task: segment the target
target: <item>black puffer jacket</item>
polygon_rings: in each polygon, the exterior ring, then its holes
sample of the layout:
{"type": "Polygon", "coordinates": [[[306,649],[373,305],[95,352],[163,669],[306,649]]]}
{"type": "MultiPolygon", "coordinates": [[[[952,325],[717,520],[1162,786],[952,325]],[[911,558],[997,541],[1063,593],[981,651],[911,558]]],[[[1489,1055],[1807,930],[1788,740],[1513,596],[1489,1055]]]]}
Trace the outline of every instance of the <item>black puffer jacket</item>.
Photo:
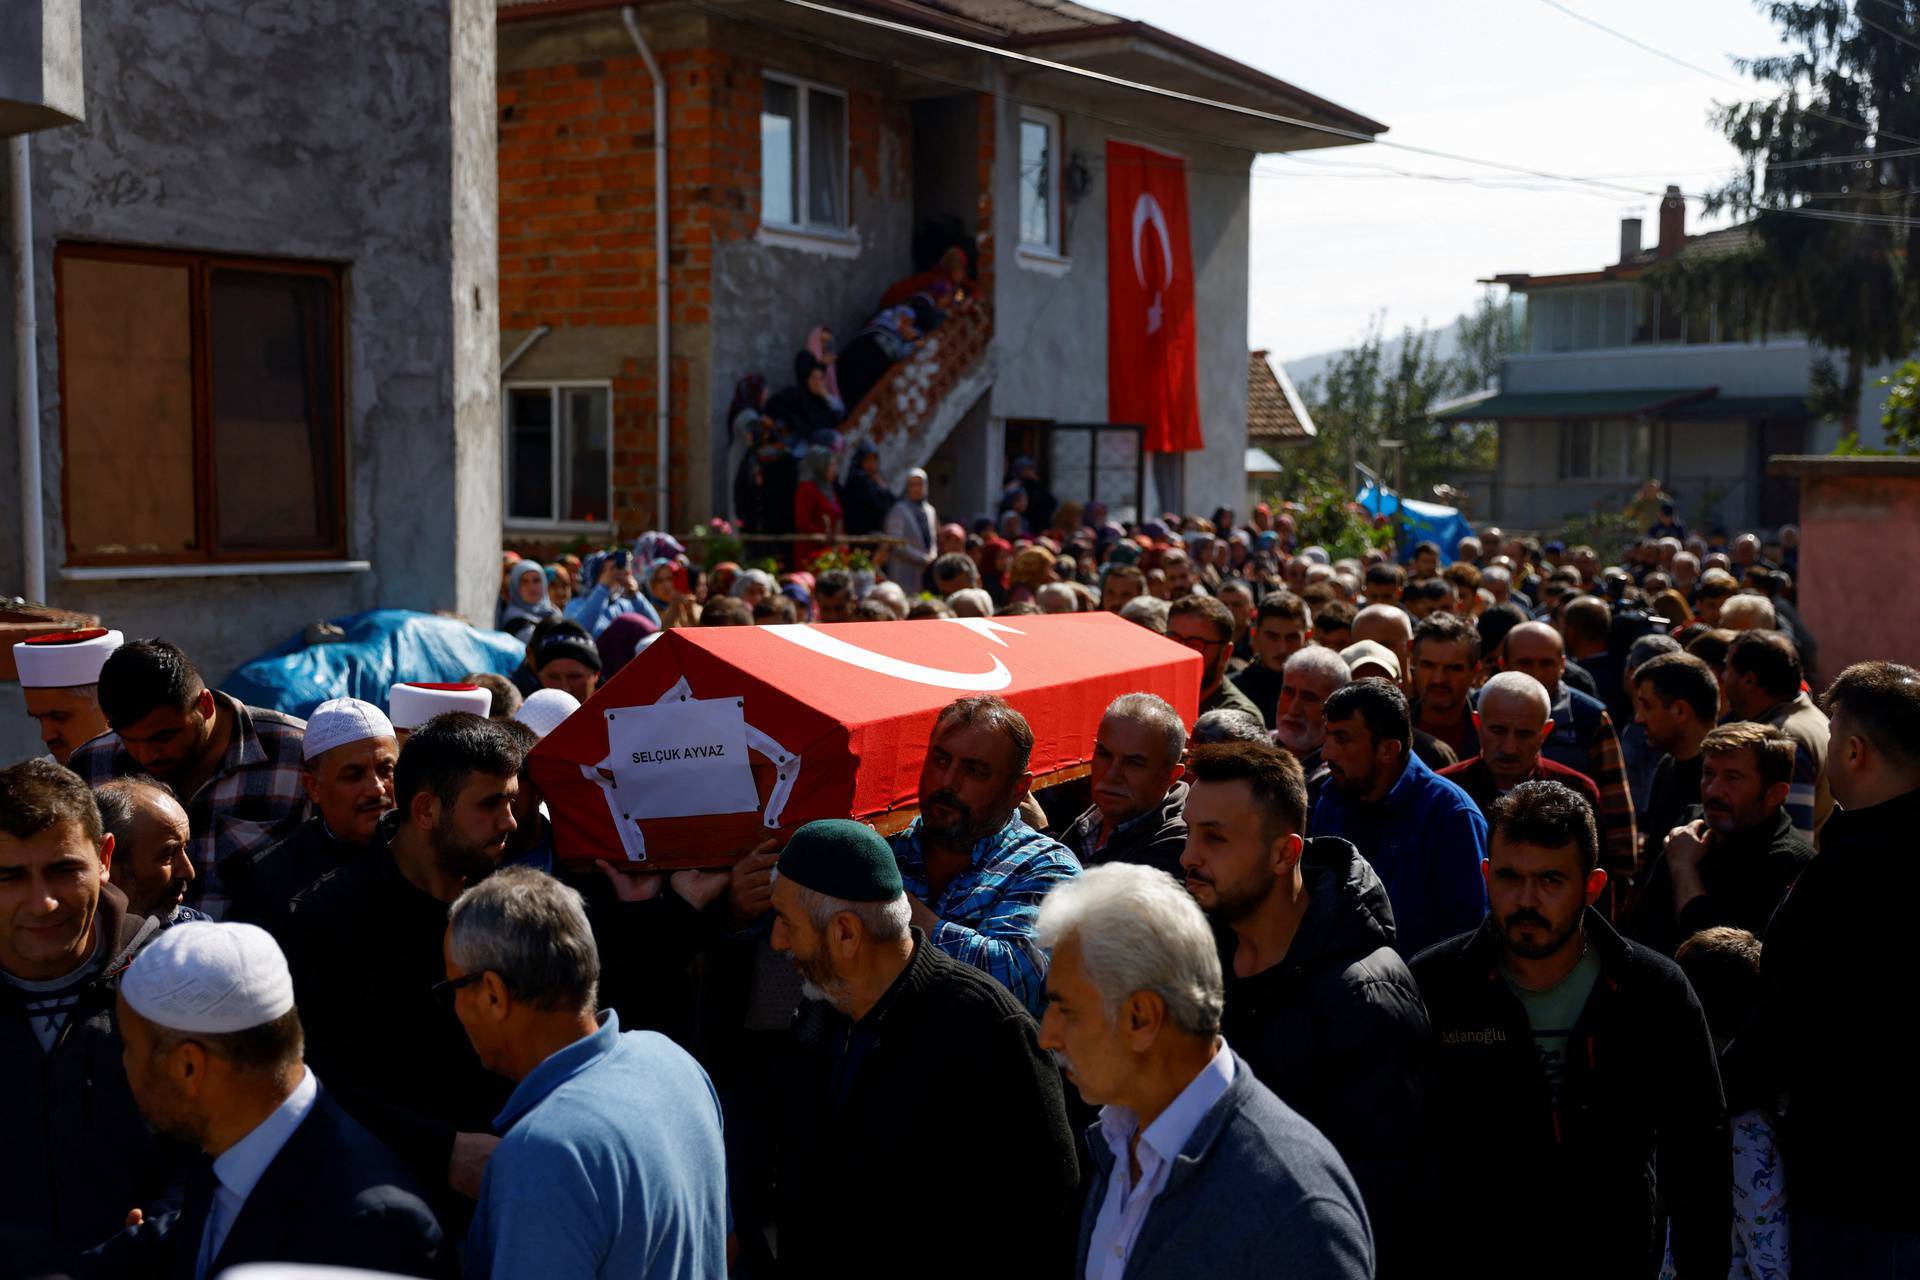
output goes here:
{"type": "Polygon", "coordinates": [[[1328,1136],[1360,1186],[1375,1236],[1381,1277],[1412,1273],[1402,1250],[1415,1244],[1408,1220],[1414,1162],[1408,1158],[1423,1119],[1422,1073],[1429,1036],[1429,1020],[1413,975],[1394,948],[1395,930],[1386,889],[1369,863],[1345,839],[1308,839],[1300,862],[1309,906],[1292,945],[1280,963],[1247,978],[1234,977],[1235,938],[1229,929],[1219,931],[1226,987],[1223,1035],[1265,1085],[1328,1136]]]}
{"type": "Polygon", "coordinates": [[[125,896],[112,885],[102,883],[96,921],[109,960],[83,992],[49,1053],[43,1051],[28,1022],[20,990],[0,981],[0,1158],[0,1258],[10,1258],[28,1275],[66,1253],[93,1246],[120,1230],[128,1211],[137,1206],[150,1211],[187,1154],[179,1146],[156,1139],[140,1115],[125,1078],[116,1014],[117,980],[140,948],[161,930],[156,920],[127,913],[125,896]]]}
{"type": "Polygon", "coordinates": [[[1731,1149],[1716,1058],[1701,1005],[1675,963],[1618,935],[1593,908],[1585,910],[1585,933],[1602,969],[1568,1042],[1559,1097],[1553,1098],[1524,1008],[1500,972],[1498,939],[1490,923],[1423,951],[1411,964],[1430,1012],[1436,1041],[1428,1092],[1432,1137],[1429,1195],[1432,1223],[1423,1254],[1431,1275],[1531,1278],[1547,1274],[1582,1280],[1650,1280],[1658,1271],[1667,1226],[1679,1277],[1725,1277],[1731,1261],[1731,1149]]]}

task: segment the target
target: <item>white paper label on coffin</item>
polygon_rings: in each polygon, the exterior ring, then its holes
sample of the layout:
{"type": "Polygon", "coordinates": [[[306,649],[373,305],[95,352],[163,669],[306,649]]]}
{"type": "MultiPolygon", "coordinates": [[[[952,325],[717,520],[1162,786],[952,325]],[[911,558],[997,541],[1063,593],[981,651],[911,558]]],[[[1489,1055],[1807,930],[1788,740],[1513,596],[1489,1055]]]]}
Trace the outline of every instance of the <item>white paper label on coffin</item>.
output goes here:
{"type": "Polygon", "coordinates": [[[700,699],[688,700],[607,710],[609,753],[605,766],[615,778],[608,798],[613,811],[627,821],[739,813],[757,810],[760,802],[749,762],[748,733],[740,698],[700,699]]]}

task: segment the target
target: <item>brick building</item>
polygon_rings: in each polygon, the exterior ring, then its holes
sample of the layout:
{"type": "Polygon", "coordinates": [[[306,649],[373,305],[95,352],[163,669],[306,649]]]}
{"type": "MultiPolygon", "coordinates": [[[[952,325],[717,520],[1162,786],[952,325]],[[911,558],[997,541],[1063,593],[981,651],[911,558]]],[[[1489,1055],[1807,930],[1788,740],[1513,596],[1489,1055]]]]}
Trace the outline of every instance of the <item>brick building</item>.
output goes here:
{"type": "Polygon", "coordinates": [[[957,518],[989,510],[1008,456],[1034,455],[1061,497],[1105,497],[1116,507],[1229,505],[1245,492],[1249,166],[1256,153],[1350,144],[1354,139],[1077,76],[1057,63],[1369,136],[1385,126],[1154,28],[1060,0],[851,0],[840,15],[781,0],[668,0],[625,8],[592,0],[500,0],[498,60],[501,330],[506,530],[516,545],[689,525],[728,510],[733,465],[724,416],[736,380],[757,372],[775,389],[790,382],[792,358],[814,325],[827,324],[844,345],[869,319],[883,290],[959,242],[971,251],[982,306],[951,320],[847,414],[846,434],[878,443],[888,476],[927,466],[937,509],[957,518]],[[1199,331],[1197,386],[1207,446],[1194,454],[1141,456],[1137,425],[1107,422],[1105,142],[1115,137],[1173,153],[1186,170],[1199,331]],[[666,146],[667,377],[658,356],[655,147],[666,146]],[[659,517],[661,413],[665,413],[667,518],[659,517]],[[665,81],[667,127],[657,128],[652,64],[665,81]]]}

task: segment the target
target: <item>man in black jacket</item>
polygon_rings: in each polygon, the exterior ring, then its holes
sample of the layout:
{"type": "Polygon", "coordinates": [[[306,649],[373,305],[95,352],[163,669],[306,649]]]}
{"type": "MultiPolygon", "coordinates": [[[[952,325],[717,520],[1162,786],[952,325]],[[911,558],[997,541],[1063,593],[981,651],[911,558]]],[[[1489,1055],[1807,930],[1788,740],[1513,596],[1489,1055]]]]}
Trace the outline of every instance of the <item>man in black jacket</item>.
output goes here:
{"type": "Polygon", "coordinates": [[[1711,731],[1701,743],[1701,815],[1672,830],[1649,866],[1632,931],[1634,939],[1670,956],[1687,937],[1709,927],[1728,926],[1761,936],[1788,889],[1815,853],[1795,829],[1785,806],[1793,776],[1796,743],[1779,728],[1751,722],[1734,722],[1711,731]]]}
{"type": "Polygon", "coordinates": [[[1035,1023],[1007,990],[985,973],[947,957],[909,924],[910,913],[897,863],[886,841],[859,823],[830,819],[801,826],[780,856],[772,889],[772,946],[790,957],[809,997],[794,1024],[778,1136],[779,1260],[783,1275],[817,1275],[846,1269],[850,1241],[883,1271],[1057,1275],[1069,1265],[1078,1165],[1059,1072],[1038,1047],[1035,1023]],[[973,1209],[1024,1227],[1018,1244],[999,1231],[952,1230],[957,1195],[977,1196],[973,1209]],[[929,1170],[934,1183],[923,1198],[904,1192],[914,1169],[929,1170]]]}
{"type": "Polygon", "coordinates": [[[113,850],[92,795],[80,778],[42,757],[0,771],[0,1004],[0,1199],[0,1255],[28,1274],[102,1240],[120,1227],[128,1210],[162,1191],[181,1154],[156,1141],[138,1112],[124,1073],[114,994],[118,976],[137,950],[161,930],[158,921],[127,913],[125,896],[106,879],[113,850]]]}
{"type": "Polygon", "coordinates": [[[1097,731],[1090,771],[1092,804],[1060,837],[1086,867],[1107,862],[1129,862],[1152,866],[1177,876],[1187,829],[1182,814],[1188,788],[1181,780],[1187,737],[1178,713],[1163,700],[1151,694],[1137,693],[1117,697],[1106,709],[1097,731]]]}
{"type": "Polygon", "coordinates": [[[103,1278],[191,1280],[249,1262],[320,1264],[418,1276],[453,1276],[454,1252],[416,1185],[395,1155],[341,1110],[303,1061],[303,1034],[284,957],[270,936],[254,925],[195,922],[172,929],[137,956],[121,983],[119,1006],[129,1083],[143,1113],[156,1130],[197,1146],[205,1156],[188,1175],[186,1196],[179,1211],[133,1216],[129,1227],[90,1253],[83,1274],[103,1278]]]}
{"type": "Polygon", "coordinates": [[[1920,1120],[1910,1105],[1911,1065],[1900,1052],[1845,1052],[1862,1030],[1886,1025],[1887,1000],[1920,984],[1911,934],[1886,924],[1920,893],[1920,862],[1912,855],[1920,820],[1920,670],[1886,661],[1852,665],[1840,674],[1823,699],[1831,722],[1827,773],[1837,808],[1820,833],[1820,852],[1799,877],[1768,929],[1762,955],[1763,1001],[1761,1047],[1775,1083],[1785,1088],[1788,1108],[1782,1131],[1784,1157],[1793,1169],[1791,1244],[1795,1274],[1814,1276],[1898,1275],[1889,1260],[1920,1254],[1920,1212],[1908,1179],[1889,1174],[1887,1162],[1920,1146],[1920,1120]]]}
{"type": "Polygon", "coordinates": [[[1306,822],[1306,789],[1299,762],[1271,744],[1236,743],[1198,748],[1193,756],[1187,849],[1182,860],[1188,890],[1211,919],[1220,947],[1226,994],[1223,1033],[1262,1083],[1319,1129],[1339,1152],[1361,1189],[1375,1238],[1380,1276],[1415,1273],[1418,1233],[1410,1221],[1416,1167],[1409,1157],[1408,1135],[1419,1132],[1422,1116],[1422,1066],[1430,1030],[1417,986],[1394,947],[1394,925],[1385,887],[1351,843],[1337,838],[1301,839],[1306,822]]]}
{"type": "Polygon", "coordinates": [[[1490,913],[1479,929],[1431,947],[1412,961],[1436,1035],[1427,1100],[1434,1144],[1429,1184],[1436,1192],[1426,1258],[1433,1273],[1491,1277],[1555,1275],[1609,1280],[1652,1277],[1668,1240],[1681,1277],[1724,1277],[1730,1265],[1731,1154],[1715,1051],[1699,1001],[1674,962],[1620,937],[1591,906],[1605,886],[1594,819],[1584,798],[1557,782],[1528,782],[1494,805],[1488,863],[1490,913]]]}
{"type": "Polygon", "coordinates": [[[442,950],[448,904],[469,884],[493,870],[515,825],[512,810],[523,749],[504,727],[467,712],[437,716],[410,734],[396,770],[397,812],[387,816],[371,850],[324,877],[294,897],[282,936],[310,1042],[308,1056],[347,1109],[405,1160],[446,1221],[458,1222],[461,1201],[477,1195],[486,1158],[497,1143],[490,1124],[508,1099],[509,1083],[483,1069],[457,1019],[430,992],[445,977],[442,950]]]}

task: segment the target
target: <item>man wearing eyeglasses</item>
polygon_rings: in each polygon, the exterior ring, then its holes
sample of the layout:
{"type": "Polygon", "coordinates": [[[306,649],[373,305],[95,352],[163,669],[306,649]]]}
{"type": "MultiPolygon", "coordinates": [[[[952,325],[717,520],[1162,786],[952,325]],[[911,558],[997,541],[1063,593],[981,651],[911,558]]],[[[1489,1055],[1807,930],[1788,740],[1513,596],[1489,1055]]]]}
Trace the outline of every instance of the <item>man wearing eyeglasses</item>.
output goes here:
{"type": "Polygon", "coordinates": [[[1203,661],[1199,707],[1200,715],[1218,709],[1240,710],[1252,716],[1264,727],[1269,727],[1259,707],[1225,676],[1232,656],[1233,618],[1227,606],[1214,597],[1197,595],[1182,595],[1172,602],[1169,612],[1167,636],[1199,654],[1203,661]]]}

